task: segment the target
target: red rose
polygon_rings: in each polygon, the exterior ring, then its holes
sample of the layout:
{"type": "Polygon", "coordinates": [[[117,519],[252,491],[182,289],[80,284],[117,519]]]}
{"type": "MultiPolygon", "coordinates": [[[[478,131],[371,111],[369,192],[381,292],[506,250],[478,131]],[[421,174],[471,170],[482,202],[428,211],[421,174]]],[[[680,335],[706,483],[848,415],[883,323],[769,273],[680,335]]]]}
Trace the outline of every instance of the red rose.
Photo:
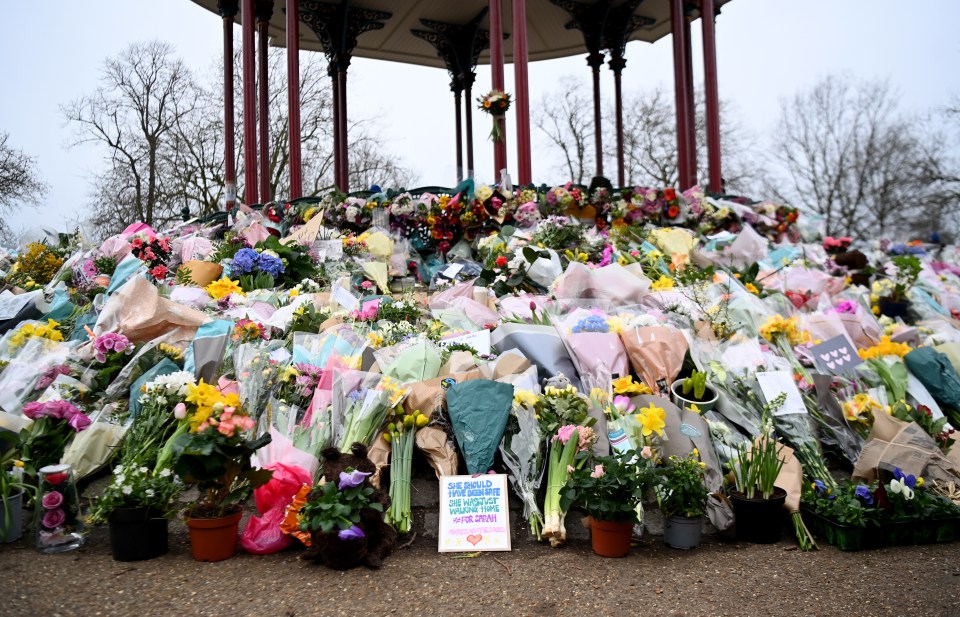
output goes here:
{"type": "Polygon", "coordinates": [[[508,260],[506,256],[502,255],[501,255],[499,256],[498,256],[495,262],[498,267],[504,267],[508,264],[508,260]]]}
{"type": "Polygon", "coordinates": [[[664,196],[667,201],[672,201],[676,199],[676,193],[675,189],[671,188],[665,188],[664,191],[664,196]]]}
{"type": "Polygon", "coordinates": [[[670,205],[667,211],[667,216],[671,219],[676,218],[679,214],[679,208],[674,205],[670,205]]]}
{"type": "Polygon", "coordinates": [[[57,473],[46,476],[46,481],[48,484],[56,486],[61,484],[69,476],[65,473],[57,473]]]}

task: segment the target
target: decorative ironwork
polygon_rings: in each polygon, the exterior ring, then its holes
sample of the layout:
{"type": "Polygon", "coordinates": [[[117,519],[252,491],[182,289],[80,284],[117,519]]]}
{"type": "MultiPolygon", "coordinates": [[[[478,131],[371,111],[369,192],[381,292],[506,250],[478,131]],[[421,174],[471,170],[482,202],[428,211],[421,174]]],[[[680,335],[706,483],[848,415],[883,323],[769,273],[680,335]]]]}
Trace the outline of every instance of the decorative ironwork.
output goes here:
{"type": "Polygon", "coordinates": [[[272,17],[274,8],[274,0],[257,0],[255,7],[256,18],[258,22],[269,22],[272,17]]]}
{"type": "Polygon", "coordinates": [[[566,11],[574,19],[564,26],[568,29],[576,29],[581,31],[588,53],[588,64],[593,67],[598,53],[602,65],[602,51],[604,47],[604,30],[608,15],[613,5],[613,0],[599,0],[595,3],[589,4],[572,0],[550,0],[551,3],[566,11]]]}
{"type": "MultiPolygon", "coordinates": [[[[480,54],[490,45],[489,31],[481,28],[480,24],[487,14],[489,8],[485,7],[466,24],[455,24],[427,19],[420,20],[423,25],[431,30],[412,29],[410,33],[434,46],[439,56],[444,62],[451,78],[451,90],[456,93],[471,86],[475,79],[475,70],[480,54]]],[[[503,36],[508,39],[508,33],[503,36]]]]}
{"type": "Polygon", "coordinates": [[[354,7],[350,6],[349,0],[342,0],[335,4],[326,3],[315,0],[300,0],[301,21],[308,25],[319,39],[330,64],[330,72],[346,71],[349,67],[358,37],[365,32],[382,29],[385,25],[384,21],[392,17],[392,13],[354,7]]]}
{"type": "Polygon", "coordinates": [[[225,18],[230,17],[235,17],[239,10],[239,0],[218,0],[218,12],[220,16],[225,18]]]}
{"type": "Polygon", "coordinates": [[[615,73],[620,73],[626,65],[625,52],[626,45],[631,35],[638,29],[651,26],[657,23],[655,19],[640,15],[633,14],[644,0],[629,0],[626,2],[610,10],[603,30],[603,47],[610,52],[611,58],[608,64],[615,73]]]}

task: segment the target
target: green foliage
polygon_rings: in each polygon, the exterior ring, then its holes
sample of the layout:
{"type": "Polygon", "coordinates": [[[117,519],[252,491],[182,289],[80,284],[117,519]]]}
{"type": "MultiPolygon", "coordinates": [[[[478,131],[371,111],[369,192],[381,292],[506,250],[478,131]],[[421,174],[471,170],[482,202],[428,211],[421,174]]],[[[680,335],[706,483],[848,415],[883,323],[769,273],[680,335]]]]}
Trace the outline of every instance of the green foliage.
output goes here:
{"type": "Polygon", "coordinates": [[[97,258],[93,261],[97,271],[100,275],[112,276],[117,268],[117,261],[115,258],[108,256],[102,256],[97,258]]]}
{"type": "Polygon", "coordinates": [[[695,452],[685,457],[670,456],[666,466],[659,471],[656,481],[656,488],[659,505],[664,517],[675,517],[696,518],[705,514],[708,492],[704,478],[704,465],[695,452]]]}
{"type": "Polygon", "coordinates": [[[896,273],[890,277],[894,285],[893,289],[887,298],[892,301],[905,301],[908,293],[915,283],[922,268],[922,264],[919,258],[913,255],[900,255],[892,257],[891,262],[896,268],[896,273]]]}
{"type": "Polygon", "coordinates": [[[301,304],[294,313],[289,333],[299,332],[318,333],[322,324],[329,319],[330,314],[324,311],[317,309],[313,302],[308,301],[301,304]]]}
{"type": "Polygon", "coordinates": [[[176,437],[172,445],[174,471],[185,483],[197,485],[202,495],[199,501],[188,509],[188,515],[199,515],[209,517],[218,517],[224,514],[227,507],[245,499],[253,489],[265,484],[272,476],[272,471],[252,467],[250,457],[256,450],[268,444],[272,440],[268,433],[255,440],[247,440],[238,433],[229,438],[214,430],[183,433],[176,437]]]}
{"type": "Polygon", "coordinates": [[[561,389],[548,387],[544,395],[539,398],[534,407],[535,412],[539,420],[544,435],[553,436],[562,425],[571,424],[582,426],[591,426],[596,420],[592,418],[588,419],[588,402],[572,387],[561,389]]]}
{"type": "MultiPolygon", "coordinates": [[[[644,466],[644,459],[634,450],[603,457],[593,457],[590,465],[583,466],[572,473],[561,491],[560,508],[565,512],[575,502],[596,520],[619,522],[637,522],[637,506],[643,498],[652,480],[652,470],[644,466]]],[[[592,457],[589,451],[584,451],[577,454],[575,461],[583,461],[592,457]]]]}
{"type": "Polygon", "coordinates": [[[689,378],[684,379],[682,386],[682,392],[684,396],[689,398],[688,395],[693,391],[693,399],[697,401],[703,401],[706,388],[706,373],[694,370],[689,378]]]}
{"type": "Polygon", "coordinates": [[[120,508],[135,508],[142,507],[149,508],[160,515],[169,516],[175,511],[176,501],[182,488],[169,468],[157,471],[134,463],[127,465],[121,465],[114,469],[113,481],[95,502],[91,515],[91,522],[98,524],[106,522],[114,511],[120,508]]]}
{"type": "Polygon", "coordinates": [[[284,264],[284,271],[279,282],[283,283],[287,282],[294,284],[305,279],[311,279],[316,276],[317,270],[306,248],[296,244],[282,244],[275,236],[271,236],[257,244],[257,248],[275,252],[284,264]]]}
{"type": "Polygon", "coordinates": [[[782,445],[770,438],[759,438],[748,451],[745,447],[738,448],[732,465],[735,481],[736,490],[745,497],[751,499],[761,498],[770,499],[774,489],[774,484],[784,464],[784,459],[780,458],[779,450],[782,445]]]}
{"type": "Polygon", "coordinates": [[[177,285],[186,286],[196,286],[196,282],[193,280],[191,269],[182,266],[175,272],[175,278],[177,285]]]}
{"type": "Polygon", "coordinates": [[[348,529],[360,523],[360,511],[367,508],[382,512],[382,505],[378,502],[372,502],[371,498],[375,491],[368,483],[364,482],[355,487],[347,487],[341,490],[333,481],[314,488],[309,495],[307,502],[301,510],[301,531],[319,531],[325,533],[348,529]]]}

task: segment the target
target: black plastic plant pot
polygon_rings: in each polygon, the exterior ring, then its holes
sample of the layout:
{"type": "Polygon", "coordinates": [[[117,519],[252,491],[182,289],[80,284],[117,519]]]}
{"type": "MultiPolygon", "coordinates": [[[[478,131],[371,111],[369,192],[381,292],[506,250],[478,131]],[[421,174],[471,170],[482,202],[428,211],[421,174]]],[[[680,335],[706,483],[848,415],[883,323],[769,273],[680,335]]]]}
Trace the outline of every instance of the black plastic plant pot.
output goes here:
{"type": "Polygon", "coordinates": [[[736,523],[736,540],[754,543],[769,544],[775,543],[780,540],[783,522],[786,493],[783,489],[775,488],[770,499],[748,499],[737,493],[730,493],[730,499],[733,505],[736,523]]]}
{"type": "Polygon", "coordinates": [[[902,318],[906,315],[910,305],[909,302],[903,301],[898,302],[885,299],[880,299],[878,305],[882,315],[892,318],[902,318]]]}
{"type": "Polygon", "coordinates": [[[168,520],[154,511],[144,508],[122,508],[114,511],[109,517],[109,526],[112,556],[115,561],[138,561],[152,559],[168,553],[168,520]]]}

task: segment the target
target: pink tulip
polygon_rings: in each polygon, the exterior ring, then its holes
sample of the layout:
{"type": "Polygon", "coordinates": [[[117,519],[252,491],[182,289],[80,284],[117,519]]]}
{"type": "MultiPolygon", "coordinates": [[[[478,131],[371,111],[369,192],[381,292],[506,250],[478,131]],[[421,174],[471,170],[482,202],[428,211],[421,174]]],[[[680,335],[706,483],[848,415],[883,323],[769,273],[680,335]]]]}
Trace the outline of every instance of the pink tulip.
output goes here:
{"type": "Polygon", "coordinates": [[[593,478],[601,478],[604,474],[604,469],[602,464],[597,464],[593,470],[590,475],[593,478]]]}
{"type": "Polygon", "coordinates": [[[181,420],[185,418],[187,414],[186,405],[182,402],[176,405],[174,409],[174,414],[176,419],[181,420]]]}

